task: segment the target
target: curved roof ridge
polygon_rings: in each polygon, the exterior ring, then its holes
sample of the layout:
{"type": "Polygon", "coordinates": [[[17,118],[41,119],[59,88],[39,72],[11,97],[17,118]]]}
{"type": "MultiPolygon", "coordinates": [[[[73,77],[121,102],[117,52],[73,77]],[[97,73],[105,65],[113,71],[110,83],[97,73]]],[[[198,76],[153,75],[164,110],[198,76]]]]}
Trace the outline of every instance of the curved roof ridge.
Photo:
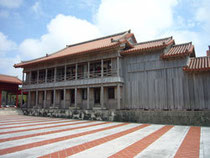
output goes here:
{"type": "Polygon", "coordinates": [[[67,45],[67,47],[71,47],[76,46],[78,45],[87,43],[92,42],[99,40],[100,40],[112,37],[125,34],[125,33],[129,31],[125,31],[123,32],[117,33],[115,34],[102,37],[90,40],[78,43],[73,44],[71,45],[67,45]]]}
{"type": "Polygon", "coordinates": [[[191,44],[192,46],[192,42],[185,42],[187,43],[182,43],[173,45],[172,47],[180,46],[185,45],[191,44]]]}
{"type": "Polygon", "coordinates": [[[141,42],[134,44],[137,45],[144,44],[152,42],[156,42],[164,40],[169,40],[170,38],[170,40],[174,38],[171,36],[169,37],[164,38],[153,40],[142,42],[141,42]]]}
{"type": "MultiPolygon", "coordinates": [[[[65,48],[59,50],[49,54],[47,52],[45,56],[39,57],[34,59],[23,61],[20,62],[23,63],[34,61],[39,59],[43,59],[44,58],[55,54],[60,52],[61,51],[62,51],[68,48],[69,47],[65,47],[65,48]]],[[[16,64],[15,63],[15,65],[16,65],[16,64]]]]}

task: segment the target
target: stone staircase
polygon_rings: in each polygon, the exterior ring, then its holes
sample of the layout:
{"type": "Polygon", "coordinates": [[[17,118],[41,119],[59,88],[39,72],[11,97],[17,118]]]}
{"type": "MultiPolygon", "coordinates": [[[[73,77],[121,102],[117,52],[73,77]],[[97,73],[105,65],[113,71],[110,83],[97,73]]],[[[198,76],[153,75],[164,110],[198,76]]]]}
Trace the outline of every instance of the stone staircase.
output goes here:
{"type": "Polygon", "coordinates": [[[0,108],[0,115],[23,115],[23,113],[21,109],[17,108],[0,108]]]}

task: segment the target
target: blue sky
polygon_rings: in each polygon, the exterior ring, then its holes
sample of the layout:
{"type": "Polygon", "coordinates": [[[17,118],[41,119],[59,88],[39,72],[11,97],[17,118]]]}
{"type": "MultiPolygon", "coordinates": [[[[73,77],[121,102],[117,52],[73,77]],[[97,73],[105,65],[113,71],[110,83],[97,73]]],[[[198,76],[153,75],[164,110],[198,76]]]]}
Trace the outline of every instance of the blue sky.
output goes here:
{"type": "Polygon", "coordinates": [[[210,18],[209,14],[210,6],[210,0],[124,0],[59,0],[0,0],[0,73],[12,75],[21,76],[21,69],[14,69],[12,65],[21,61],[36,58],[63,48],[67,45],[91,39],[110,34],[121,32],[130,29],[135,35],[138,42],[156,39],[164,37],[173,36],[177,44],[191,41],[195,46],[196,56],[204,56],[210,44],[210,18]]]}

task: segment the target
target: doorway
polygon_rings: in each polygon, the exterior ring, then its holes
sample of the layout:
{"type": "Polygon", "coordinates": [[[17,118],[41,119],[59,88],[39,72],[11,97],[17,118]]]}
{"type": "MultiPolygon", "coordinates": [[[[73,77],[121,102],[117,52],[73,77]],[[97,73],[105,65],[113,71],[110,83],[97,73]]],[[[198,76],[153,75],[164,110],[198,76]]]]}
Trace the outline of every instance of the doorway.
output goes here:
{"type": "Polygon", "coordinates": [[[100,88],[94,88],[94,103],[96,104],[100,104],[100,88]]]}

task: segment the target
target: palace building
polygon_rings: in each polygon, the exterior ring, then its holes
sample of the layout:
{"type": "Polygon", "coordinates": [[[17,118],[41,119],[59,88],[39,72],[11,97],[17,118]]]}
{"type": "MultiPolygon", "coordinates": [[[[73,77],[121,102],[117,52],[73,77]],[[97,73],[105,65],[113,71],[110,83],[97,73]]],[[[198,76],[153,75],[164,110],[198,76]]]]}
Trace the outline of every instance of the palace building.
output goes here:
{"type": "Polygon", "coordinates": [[[138,43],[137,42],[133,33],[127,31],[124,32],[92,40],[72,45],[67,45],[63,49],[40,58],[22,62],[14,65],[15,68],[23,68],[23,91],[28,93],[27,104],[21,108],[31,111],[37,109],[45,110],[50,109],[69,110],[133,110],[161,110],[165,111],[170,110],[210,110],[210,56],[200,57],[196,57],[194,47],[191,42],[180,44],[175,44],[175,40],[171,37],[138,43]]]}

